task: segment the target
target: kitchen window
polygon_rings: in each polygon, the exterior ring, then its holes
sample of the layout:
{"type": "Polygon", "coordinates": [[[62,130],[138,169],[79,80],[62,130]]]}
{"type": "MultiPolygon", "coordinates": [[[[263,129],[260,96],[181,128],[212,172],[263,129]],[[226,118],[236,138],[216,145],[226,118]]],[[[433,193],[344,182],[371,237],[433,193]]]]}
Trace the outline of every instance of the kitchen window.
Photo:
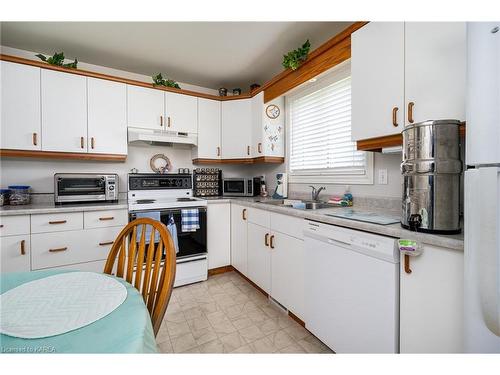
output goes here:
{"type": "Polygon", "coordinates": [[[373,155],[367,152],[357,151],[355,142],[351,140],[351,88],[350,63],[348,61],[339,65],[324,76],[287,97],[289,132],[289,143],[288,168],[290,175],[290,183],[328,183],[373,184],[373,155]]]}

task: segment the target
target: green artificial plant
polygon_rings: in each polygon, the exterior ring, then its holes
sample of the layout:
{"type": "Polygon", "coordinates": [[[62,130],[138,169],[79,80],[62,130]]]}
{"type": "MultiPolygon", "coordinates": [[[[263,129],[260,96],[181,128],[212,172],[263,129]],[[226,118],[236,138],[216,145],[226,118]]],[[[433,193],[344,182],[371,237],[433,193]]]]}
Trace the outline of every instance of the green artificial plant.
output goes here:
{"type": "Polygon", "coordinates": [[[284,56],[282,65],[283,65],[285,69],[291,68],[289,69],[295,70],[307,59],[310,48],[310,44],[309,40],[305,40],[307,41],[300,47],[290,52],[284,56]]]}
{"type": "Polygon", "coordinates": [[[55,53],[53,56],[47,57],[41,54],[37,54],[36,57],[37,57],[43,61],[46,62],[51,65],[62,66],[60,67],[71,68],[76,69],[77,67],[78,62],[76,58],[73,62],[64,64],[65,57],[63,52],[59,52],[61,53],[55,53]]]}
{"type": "Polygon", "coordinates": [[[168,79],[163,78],[162,74],[158,72],[158,74],[152,76],[153,84],[155,86],[160,86],[171,87],[180,89],[180,88],[179,84],[175,81],[171,79],[166,78],[168,79]]]}

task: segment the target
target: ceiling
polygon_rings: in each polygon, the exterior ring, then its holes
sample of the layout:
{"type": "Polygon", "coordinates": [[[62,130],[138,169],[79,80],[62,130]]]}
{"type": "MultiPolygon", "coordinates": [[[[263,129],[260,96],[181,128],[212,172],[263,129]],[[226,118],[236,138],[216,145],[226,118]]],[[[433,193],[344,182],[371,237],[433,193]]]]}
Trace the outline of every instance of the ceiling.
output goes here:
{"type": "Polygon", "coordinates": [[[234,88],[239,86],[244,91],[248,90],[249,85],[255,82],[262,84],[283,70],[281,64],[283,55],[290,50],[297,48],[308,38],[311,43],[311,51],[350,25],[352,22],[1,22],[1,45],[48,54],[52,54],[57,51],[64,51],[66,57],[84,62],[147,75],[161,72],[178,81],[216,89],[220,87],[234,88]]]}

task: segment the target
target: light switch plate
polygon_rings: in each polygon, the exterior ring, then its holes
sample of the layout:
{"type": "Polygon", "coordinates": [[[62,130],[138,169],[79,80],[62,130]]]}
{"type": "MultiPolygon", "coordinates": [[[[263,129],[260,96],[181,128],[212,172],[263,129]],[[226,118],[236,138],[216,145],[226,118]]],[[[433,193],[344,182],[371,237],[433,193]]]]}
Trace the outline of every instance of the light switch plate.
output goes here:
{"type": "Polygon", "coordinates": [[[378,172],[378,184],[384,184],[384,185],[388,184],[388,170],[386,169],[379,169],[378,172]]]}

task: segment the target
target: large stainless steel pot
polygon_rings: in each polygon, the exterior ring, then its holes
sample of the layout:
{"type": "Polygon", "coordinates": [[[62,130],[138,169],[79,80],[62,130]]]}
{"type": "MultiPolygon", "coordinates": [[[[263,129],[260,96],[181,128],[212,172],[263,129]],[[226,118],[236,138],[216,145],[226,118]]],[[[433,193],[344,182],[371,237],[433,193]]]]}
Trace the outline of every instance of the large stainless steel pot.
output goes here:
{"type": "Polygon", "coordinates": [[[408,229],[424,232],[441,233],[460,233],[460,177],[463,166],[460,156],[460,141],[459,130],[460,122],[456,120],[440,120],[438,121],[429,121],[408,125],[403,132],[403,160],[401,167],[403,178],[402,217],[401,222],[402,226],[408,229]]]}

